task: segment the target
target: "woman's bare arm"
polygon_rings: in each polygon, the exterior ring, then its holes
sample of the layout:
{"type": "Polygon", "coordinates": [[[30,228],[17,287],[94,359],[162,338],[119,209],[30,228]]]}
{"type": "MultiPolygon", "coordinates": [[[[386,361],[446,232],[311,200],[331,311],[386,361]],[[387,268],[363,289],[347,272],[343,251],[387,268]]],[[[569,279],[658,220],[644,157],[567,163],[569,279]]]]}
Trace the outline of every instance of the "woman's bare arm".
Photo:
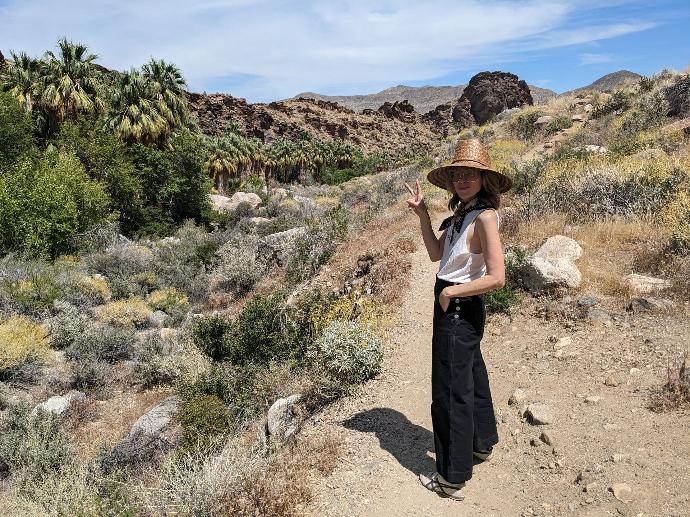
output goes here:
{"type": "Polygon", "coordinates": [[[439,297],[442,307],[446,310],[451,298],[469,296],[483,293],[505,286],[505,268],[503,252],[498,229],[498,216],[494,210],[485,210],[475,220],[475,230],[479,236],[486,267],[486,274],[481,278],[462,284],[449,286],[444,289],[439,297]]]}

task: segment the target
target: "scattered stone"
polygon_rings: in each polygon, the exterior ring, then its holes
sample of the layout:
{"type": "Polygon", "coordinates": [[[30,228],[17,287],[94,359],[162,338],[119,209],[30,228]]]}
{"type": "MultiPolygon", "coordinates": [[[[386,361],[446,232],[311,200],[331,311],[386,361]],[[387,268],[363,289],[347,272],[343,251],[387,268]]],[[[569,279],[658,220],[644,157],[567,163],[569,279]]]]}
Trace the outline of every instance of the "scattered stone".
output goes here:
{"type": "Polygon", "coordinates": [[[589,113],[592,112],[593,108],[593,105],[588,103],[588,104],[585,105],[583,109],[585,113],[589,113]]]}
{"type": "Polygon", "coordinates": [[[606,377],[606,378],[604,382],[605,385],[614,387],[619,385],[621,382],[620,378],[615,374],[611,374],[606,377]]]}
{"type": "Polygon", "coordinates": [[[587,311],[587,320],[594,325],[597,326],[611,327],[613,323],[611,316],[605,311],[596,307],[590,307],[587,311]]]}
{"type": "Polygon", "coordinates": [[[510,397],[508,401],[508,404],[513,405],[519,405],[523,403],[526,399],[526,395],[524,391],[523,390],[518,388],[513,393],[510,397]]]}
{"type": "Polygon", "coordinates": [[[60,417],[64,415],[75,403],[86,401],[86,395],[82,392],[73,390],[62,396],[54,396],[35,406],[31,412],[31,415],[35,415],[40,411],[48,412],[60,417]]]}
{"type": "Polygon", "coordinates": [[[600,396],[588,396],[584,399],[585,403],[586,403],[594,405],[594,404],[598,404],[601,398],[600,396]]]}
{"type": "Polygon", "coordinates": [[[626,502],[630,502],[632,499],[632,491],[630,486],[625,483],[614,483],[607,489],[612,492],[615,498],[621,501],[626,502]]]}
{"type": "Polygon", "coordinates": [[[268,410],[266,427],[268,434],[277,438],[281,441],[288,439],[298,431],[301,423],[301,417],[299,413],[295,411],[295,407],[302,397],[300,394],[295,394],[285,398],[280,398],[276,400],[268,410]]]}
{"type": "Polygon", "coordinates": [[[612,454],[611,458],[610,456],[611,461],[615,463],[619,463],[623,461],[627,458],[627,455],[618,453],[614,454],[612,454]]]}
{"type": "Polygon", "coordinates": [[[542,446],[541,445],[541,443],[539,439],[535,438],[531,438],[530,441],[530,445],[534,447],[542,446]]]}
{"type": "Polygon", "coordinates": [[[618,425],[614,423],[607,423],[603,425],[604,429],[608,431],[615,430],[618,428],[618,425]]]}
{"type": "Polygon", "coordinates": [[[533,425],[545,425],[553,422],[553,413],[548,405],[541,403],[533,403],[528,405],[525,414],[529,422],[533,425]]]}
{"type": "Polygon", "coordinates": [[[674,307],[673,301],[666,299],[662,299],[650,297],[641,297],[632,299],[625,309],[630,312],[661,312],[669,310],[674,307]]]}
{"type": "Polygon", "coordinates": [[[641,372],[642,371],[638,368],[634,367],[629,370],[629,373],[631,376],[635,376],[640,374],[641,372]]]}
{"type": "Polygon", "coordinates": [[[574,122],[580,122],[584,120],[584,116],[580,114],[576,114],[571,116],[571,120],[574,122]]]}
{"type": "Polygon", "coordinates": [[[595,481],[596,482],[587,483],[584,488],[583,491],[586,492],[592,492],[598,485],[599,484],[595,481]]]}
{"type": "Polygon", "coordinates": [[[587,308],[592,307],[598,304],[598,300],[596,297],[592,296],[583,296],[579,298],[578,298],[576,302],[579,307],[587,308]]]}
{"type": "Polygon", "coordinates": [[[515,436],[521,433],[521,430],[518,428],[511,430],[511,435],[514,436],[515,436]]]}
{"type": "Polygon", "coordinates": [[[568,336],[560,338],[555,342],[553,346],[554,350],[557,350],[562,348],[568,346],[572,345],[572,338],[568,336]]]}
{"type": "Polygon", "coordinates": [[[543,115],[536,119],[534,123],[535,125],[540,127],[548,125],[553,119],[553,117],[548,115],[543,115]]]}
{"type": "Polygon", "coordinates": [[[592,504],[594,502],[594,498],[590,497],[589,497],[585,499],[585,502],[588,504],[592,504]]]}
{"type": "Polygon", "coordinates": [[[546,432],[548,431],[543,431],[539,437],[541,441],[548,445],[553,446],[554,443],[553,438],[550,433],[546,432]]]}
{"type": "Polygon", "coordinates": [[[623,281],[629,288],[632,291],[639,294],[646,294],[665,289],[671,287],[671,282],[663,279],[632,273],[625,276],[623,281]]]}

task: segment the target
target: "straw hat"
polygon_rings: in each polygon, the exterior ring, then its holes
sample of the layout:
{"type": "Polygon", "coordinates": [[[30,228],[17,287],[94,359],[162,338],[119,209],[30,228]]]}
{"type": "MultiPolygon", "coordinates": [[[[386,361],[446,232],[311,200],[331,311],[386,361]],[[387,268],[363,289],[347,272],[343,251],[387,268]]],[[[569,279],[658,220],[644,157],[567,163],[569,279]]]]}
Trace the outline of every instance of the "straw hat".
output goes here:
{"type": "Polygon", "coordinates": [[[450,181],[450,175],[453,170],[459,168],[471,168],[480,170],[495,175],[498,180],[500,193],[508,191],[512,186],[512,182],[511,178],[491,168],[490,158],[488,153],[479,139],[468,139],[462,140],[458,143],[454,157],[451,164],[438,167],[429,172],[427,176],[428,181],[441,188],[448,190],[453,193],[455,191],[450,181]]]}

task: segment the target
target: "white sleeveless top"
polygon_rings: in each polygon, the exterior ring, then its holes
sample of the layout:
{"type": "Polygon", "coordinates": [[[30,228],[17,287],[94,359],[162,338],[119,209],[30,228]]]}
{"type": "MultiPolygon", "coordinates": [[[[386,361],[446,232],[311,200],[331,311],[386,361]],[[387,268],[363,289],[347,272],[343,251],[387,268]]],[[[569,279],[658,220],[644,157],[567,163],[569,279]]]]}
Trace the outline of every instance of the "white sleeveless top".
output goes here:
{"type": "Polygon", "coordinates": [[[479,253],[471,253],[468,246],[467,237],[469,227],[484,209],[472,210],[466,215],[459,235],[456,233],[454,237],[454,241],[451,246],[450,239],[451,227],[446,228],[445,233],[445,238],[442,256],[437,274],[438,278],[452,282],[461,283],[466,283],[482,277],[486,274],[486,267],[483,254],[479,253]]]}

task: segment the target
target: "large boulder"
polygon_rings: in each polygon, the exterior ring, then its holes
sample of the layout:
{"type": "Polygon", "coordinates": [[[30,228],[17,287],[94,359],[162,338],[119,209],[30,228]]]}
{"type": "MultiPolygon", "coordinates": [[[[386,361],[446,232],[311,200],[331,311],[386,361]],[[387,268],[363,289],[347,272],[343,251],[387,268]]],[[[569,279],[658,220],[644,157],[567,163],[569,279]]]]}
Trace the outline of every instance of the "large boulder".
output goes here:
{"type": "Polygon", "coordinates": [[[534,256],[546,259],[546,260],[561,259],[577,260],[582,256],[582,248],[575,240],[561,235],[554,235],[556,236],[549,237],[543,245],[535,252],[534,256]]]}
{"type": "Polygon", "coordinates": [[[110,455],[110,463],[117,465],[131,464],[150,459],[158,452],[170,450],[176,445],[180,437],[179,428],[176,424],[175,418],[182,399],[178,396],[170,396],[144,414],[135,421],[128,435],[123,438],[114,448],[110,455]]]}
{"type": "Polygon", "coordinates": [[[261,197],[254,193],[239,192],[236,192],[230,197],[219,195],[210,194],[209,197],[213,207],[217,211],[222,213],[225,212],[232,212],[243,202],[248,203],[252,209],[258,208],[262,202],[261,197]]]}
{"type": "Polygon", "coordinates": [[[506,109],[528,105],[533,105],[533,101],[529,87],[524,80],[519,80],[516,75],[510,73],[498,72],[482,72],[472,77],[461,98],[469,100],[471,107],[471,112],[477,124],[482,124],[506,109]]]}
{"type": "Polygon", "coordinates": [[[274,263],[280,266],[285,264],[296,245],[298,240],[306,234],[306,227],[298,227],[268,235],[258,241],[257,255],[267,263],[274,263]]]}
{"type": "Polygon", "coordinates": [[[295,394],[285,398],[280,398],[275,401],[269,409],[267,414],[266,427],[268,435],[282,441],[286,440],[295,434],[299,429],[302,421],[300,413],[297,410],[297,404],[302,398],[300,394],[295,394]]]}
{"type": "Polygon", "coordinates": [[[554,259],[550,260],[542,257],[532,256],[526,262],[522,270],[522,279],[526,288],[532,291],[554,290],[564,288],[575,288],[579,286],[581,282],[581,273],[572,261],[566,258],[554,259]]]}
{"type": "Polygon", "coordinates": [[[62,396],[54,396],[35,406],[31,412],[31,415],[35,415],[40,411],[51,413],[57,416],[61,417],[72,407],[76,404],[84,402],[86,399],[86,395],[82,392],[73,390],[62,396]]]}

